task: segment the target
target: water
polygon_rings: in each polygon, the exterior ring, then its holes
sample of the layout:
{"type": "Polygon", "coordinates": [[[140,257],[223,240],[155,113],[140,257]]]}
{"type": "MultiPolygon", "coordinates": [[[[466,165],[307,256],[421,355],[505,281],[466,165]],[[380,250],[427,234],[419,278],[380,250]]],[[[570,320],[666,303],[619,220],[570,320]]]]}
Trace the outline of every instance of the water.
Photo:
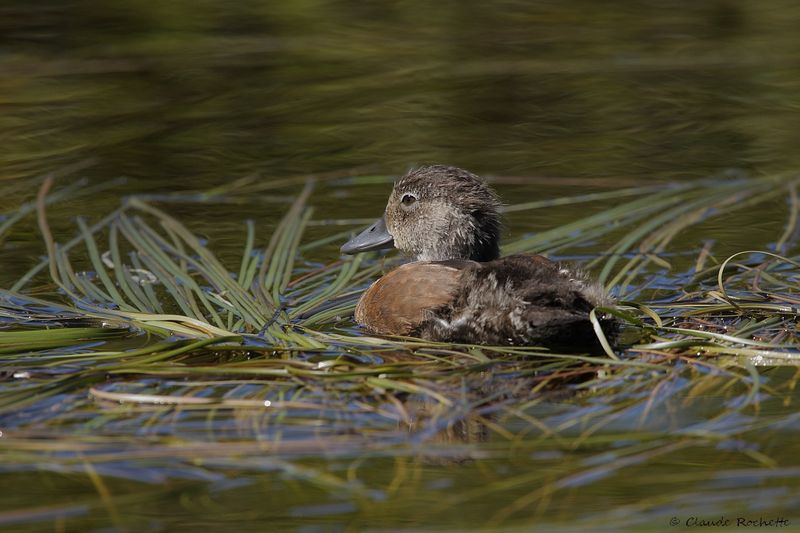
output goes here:
{"type": "MultiPolygon", "coordinates": [[[[794,2],[639,2],[612,6],[589,2],[346,3],[342,2],[169,2],[117,1],[113,7],[92,0],[35,2],[7,0],[0,7],[0,161],[1,213],[32,199],[41,177],[79,163],[87,166],[59,181],[70,182],[80,175],[108,190],[51,207],[49,214],[57,241],[73,237],[75,214],[96,222],[128,195],[207,190],[253,174],[262,183],[305,174],[342,176],[319,186],[308,202],[316,208],[309,239],[360,226],[380,214],[393,178],[416,164],[438,162],[460,166],[490,177],[509,204],[715,176],[790,174],[800,168],[800,42],[796,31],[800,10],[794,2]],[[344,227],[324,223],[337,219],[357,219],[344,227]],[[372,182],[347,180],[352,176],[379,176],[372,182]]],[[[15,529],[104,530],[109,527],[172,531],[206,529],[334,531],[360,528],[497,527],[669,529],[669,519],[791,516],[798,507],[796,445],[794,370],[765,370],[764,381],[778,392],[755,414],[728,413],[724,404],[743,400],[748,391],[695,369],[682,369],[664,386],[656,406],[644,401],[652,391],[637,383],[621,383],[612,407],[609,397],[550,398],[526,411],[549,427],[572,423],[578,408],[587,412],[571,430],[566,445],[546,436],[508,441],[486,428],[489,414],[424,443],[412,441],[405,453],[372,453],[354,438],[333,449],[313,439],[335,437],[342,422],[299,418],[281,429],[309,444],[309,450],[272,453],[257,442],[270,434],[260,413],[216,413],[207,421],[190,413],[160,414],[145,407],[107,406],[96,426],[106,434],[133,435],[142,442],[171,431],[189,442],[244,446],[239,453],[208,447],[186,456],[168,447],[96,448],[90,426],[68,441],[37,440],[36,425],[21,419],[56,416],[59,397],[45,410],[5,414],[0,430],[25,426],[29,444],[8,454],[3,468],[0,519],[15,529]],[[41,446],[76,455],[71,466],[41,463],[34,450],[41,446]],[[692,434],[693,424],[707,424],[719,416],[719,435],[692,434]],[[667,434],[682,431],[693,438],[692,444],[672,449],[667,434]],[[108,454],[92,467],[80,455],[108,454]]],[[[170,213],[214,244],[215,251],[234,265],[241,250],[244,220],[253,219],[261,235],[270,235],[290,199],[267,191],[240,204],[169,203],[170,213]]],[[[713,220],[678,239],[675,249],[692,261],[704,243],[713,240],[717,257],[777,241],[787,217],[784,201],[713,220]]],[[[44,253],[31,215],[2,240],[0,286],[8,287],[44,253]]],[[[541,231],[621,200],[514,213],[507,218],[507,237],[541,231]]],[[[73,429],[95,415],[95,400],[88,399],[61,422],[73,429]]],[[[153,393],[181,390],[179,384],[130,380],[121,384],[153,393]]],[[[304,258],[325,263],[338,255],[336,242],[304,258]]],[[[399,438],[385,421],[372,428],[380,438],[399,438]]]]}

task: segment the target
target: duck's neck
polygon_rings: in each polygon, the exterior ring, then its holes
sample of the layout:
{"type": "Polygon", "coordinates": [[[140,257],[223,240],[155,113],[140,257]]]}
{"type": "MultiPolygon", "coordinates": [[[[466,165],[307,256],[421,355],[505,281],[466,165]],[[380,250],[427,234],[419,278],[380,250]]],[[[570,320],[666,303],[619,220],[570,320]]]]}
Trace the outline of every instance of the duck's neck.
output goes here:
{"type": "Polygon", "coordinates": [[[487,242],[476,248],[472,253],[470,259],[481,262],[491,261],[500,258],[500,250],[498,240],[492,240],[491,242],[487,242]]]}
{"type": "Polygon", "coordinates": [[[501,229],[501,219],[497,207],[493,207],[475,210],[471,213],[476,229],[473,235],[473,241],[470,247],[470,259],[481,262],[491,261],[500,258],[500,250],[499,245],[501,229]]]}
{"type": "Polygon", "coordinates": [[[465,212],[449,208],[441,209],[445,214],[432,219],[429,231],[417,231],[413,239],[395,237],[395,245],[406,253],[410,254],[418,261],[470,260],[484,262],[499,258],[500,254],[499,242],[501,227],[499,214],[496,209],[476,209],[465,212]]]}
{"type": "Polygon", "coordinates": [[[499,244],[496,238],[489,238],[482,236],[475,235],[471,241],[459,241],[452,238],[458,236],[450,236],[446,242],[441,242],[433,246],[427,247],[415,256],[415,261],[444,261],[460,259],[471,260],[481,262],[491,261],[499,258],[500,254],[499,244]]]}

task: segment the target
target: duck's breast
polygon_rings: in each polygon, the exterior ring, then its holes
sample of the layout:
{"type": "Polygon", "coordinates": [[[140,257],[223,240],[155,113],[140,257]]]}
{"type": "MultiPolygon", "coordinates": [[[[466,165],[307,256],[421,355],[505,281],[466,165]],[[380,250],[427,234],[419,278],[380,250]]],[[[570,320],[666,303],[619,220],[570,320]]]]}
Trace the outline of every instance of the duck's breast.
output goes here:
{"type": "Polygon", "coordinates": [[[455,299],[460,287],[463,264],[472,262],[416,262],[403,265],[393,270],[372,284],[360,299],[355,312],[355,318],[358,323],[373,333],[382,334],[407,335],[416,329],[427,317],[429,311],[445,306],[455,299]]]}

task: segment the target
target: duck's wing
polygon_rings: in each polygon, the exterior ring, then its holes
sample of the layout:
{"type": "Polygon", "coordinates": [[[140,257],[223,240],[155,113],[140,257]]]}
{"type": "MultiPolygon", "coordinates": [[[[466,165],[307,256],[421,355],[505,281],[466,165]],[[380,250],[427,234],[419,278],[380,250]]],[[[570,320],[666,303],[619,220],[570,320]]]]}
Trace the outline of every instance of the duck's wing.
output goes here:
{"type": "Polygon", "coordinates": [[[495,263],[504,265],[498,268],[505,269],[512,268],[511,276],[521,280],[532,280],[534,283],[525,283],[522,287],[532,287],[535,293],[542,287],[548,285],[557,291],[563,293],[575,291],[580,298],[584,300],[589,309],[596,307],[612,307],[615,301],[601,284],[591,279],[586,272],[564,264],[554,262],[540,255],[526,254],[518,254],[501,259],[495,263]]]}
{"type": "MultiPolygon", "coordinates": [[[[441,341],[466,343],[534,345],[569,351],[601,351],[589,314],[596,304],[591,294],[587,294],[587,283],[572,270],[541,256],[519,254],[484,263],[478,263],[463,270],[460,282],[462,288],[451,303],[431,320],[425,322],[418,333],[423,337],[441,341]]],[[[616,326],[610,322],[604,329],[608,335],[614,333],[616,326]]]]}
{"type": "Polygon", "coordinates": [[[358,323],[373,333],[380,334],[409,335],[427,318],[427,312],[448,305],[456,296],[460,285],[463,268],[475,262],[469,261],[447,261],[445,262],[416,262],[403,265],[390,272],[371,285],[361,298],[355,312],[355,318],[358,323]]]}
{"type": "Polygon", "coordinates": [[[558,274],[562,269],[561,265],[541,255],[525,253],[520,253],[501,258],[484,264],[491,269],[504,271],[513,278],[522,279],[532,276],[549,276],[558,274]]]}

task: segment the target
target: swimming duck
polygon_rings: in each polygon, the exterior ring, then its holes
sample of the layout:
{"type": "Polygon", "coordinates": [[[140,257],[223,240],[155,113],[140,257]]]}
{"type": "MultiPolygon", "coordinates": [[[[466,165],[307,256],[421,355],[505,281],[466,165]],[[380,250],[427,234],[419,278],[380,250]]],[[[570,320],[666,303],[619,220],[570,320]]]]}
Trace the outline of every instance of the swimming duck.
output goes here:
{"type": "MultiPolygon", "coordinates": [[[[613,301],[599,284],[590,280],[582,273],[554,262],[540,255],[518,254],[500,258],[501,203],[495,192],[474,174],[456,167],[435,165],[412,170],[395,183],[382,218],[342,246],[342,253],[349,254],[394,247],[412,257],[413,261],[391,271],[372,284],[361,297],[355,312],[356,321],[372,333],[414,336],[437,341],[482,344],[538,345],[553,349],[594,350],[600,346],[588,315],[593,308],[611,306],[613,301]]],[[[612,320],[604,319],[604,330],[611,334],[615,328],[612,320]]]]}

